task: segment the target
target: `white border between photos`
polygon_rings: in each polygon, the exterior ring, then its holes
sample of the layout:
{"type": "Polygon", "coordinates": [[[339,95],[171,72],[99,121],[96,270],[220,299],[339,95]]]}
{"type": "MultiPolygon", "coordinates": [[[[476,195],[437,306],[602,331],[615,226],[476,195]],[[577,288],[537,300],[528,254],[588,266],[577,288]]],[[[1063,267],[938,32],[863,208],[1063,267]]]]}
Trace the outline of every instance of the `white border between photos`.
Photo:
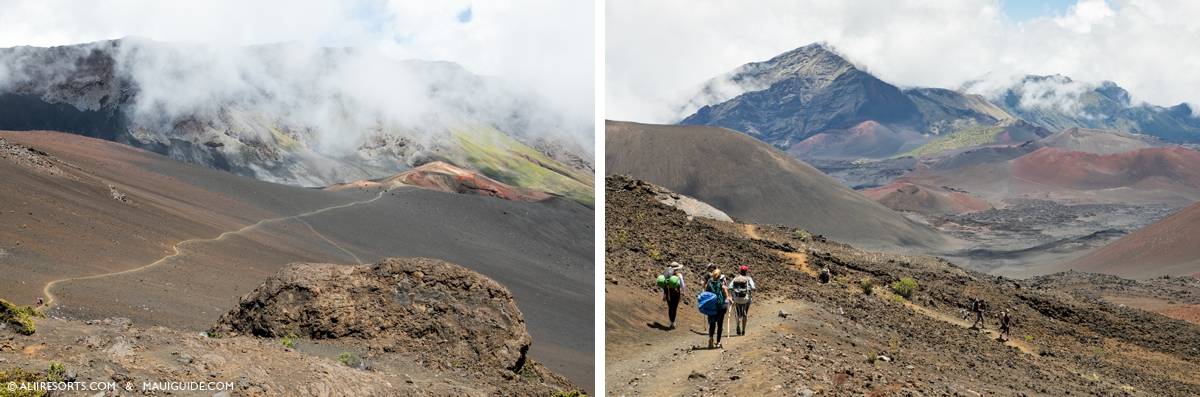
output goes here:
{"type": "Polygon", "coordinates": [[[596,0],[595,5],[595,102],[595,141],[594,150],[595,178],[595,283],[595,317],[594,322],[595,370],[593,396],[606,396],[605,382],[604,331],[604,300],[605,296],[604,283],[604,212],[605,192],[604,185],[605,167],[604,160],[605,146],[604,131],[605,87],[604,82],[605,48],[605,4],[604,0],[596,0]]]}

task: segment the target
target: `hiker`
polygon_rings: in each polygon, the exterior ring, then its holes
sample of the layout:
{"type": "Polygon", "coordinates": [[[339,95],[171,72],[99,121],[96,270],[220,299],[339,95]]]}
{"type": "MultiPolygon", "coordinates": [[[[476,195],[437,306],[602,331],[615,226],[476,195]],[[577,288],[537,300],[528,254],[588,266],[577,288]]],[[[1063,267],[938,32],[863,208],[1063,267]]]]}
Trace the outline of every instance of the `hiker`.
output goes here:
{"type": "Polygon", "coordinates": [[[43,299],[39,297],[36,301],[36,308],[38,308],[42,307],[43,303],[43,299]]]}
{"type": "Polygon", "coordinates": [[[971,309],[976,315],[976,319],[971,327],[975,328],[977,324],[982,329],[986,329],[986,324],[984,320],[984,306],[983,302],[980,298],[976,298],[973,303],[971,309]]]}
{"type": "Polygon", "coordinates": [[[752,278],[748,275],[749,267],[744,265],[739,268],[739,275],[733,278],[729,284],[729,288],[735,309],[736,317],[735,324],[738,335],[744,335],[745,333],[749,307],[752,300],[750,293],[756,288],[752,278]]]}
{"type": "Polygon", "coordinates": [[[722,276],[720,269],[710,262],[709,267],[713,269],[706,277],[705,284],[705,291],[710,292],[716,295],[717,309],[715,315],[708,315],[709,348],[722,348],[721,342],[721,338],[723,331],[723,324],[729,303],[729,292],[723,282],[724,276],[722,276]],[[714,330],[716,334],[716,341],[714,345],[714,330]]]}
{"type": "Polygon", "coordinates": [[[831,273],[829,268],[827,264],[821,268],[819,275],[819,279],[820,283],[825,284],[829,283],[831,277],[831,273]]]}
{"type": "Polygon", "coordinates": [[[670,324],[668,329],[675,329],[675,321],[678,307],[685,289],[685,285],[682,272],[683,266],[677,262],[672,262],[670,266],[665,269],[663,276],[665,283],[663,290],[663,299],[668,305],[668,313],[670,324]]]}
{"type": "Polygon", "coordinates": [[[1000,320],[1000,337],[1005,341],[1010,341],[1011,334],[1010,329],[1011,322],[1011,318],[1007,310],[1001,311],[1000,320]]]}

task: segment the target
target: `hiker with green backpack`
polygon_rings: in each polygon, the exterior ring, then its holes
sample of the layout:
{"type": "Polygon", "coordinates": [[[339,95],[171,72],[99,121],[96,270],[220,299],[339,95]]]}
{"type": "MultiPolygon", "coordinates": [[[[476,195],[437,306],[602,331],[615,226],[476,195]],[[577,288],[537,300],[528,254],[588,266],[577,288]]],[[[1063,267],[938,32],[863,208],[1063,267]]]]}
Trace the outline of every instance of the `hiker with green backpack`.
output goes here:
{"type": "Polygon", "coordinates": [[[751,292],[756,288],[753,279],[748,275],[749,267],[744,265],[739,268],[739,275],[733,278],[729,284],[728,290],[732,291],[731,300],[734,305],[736,315],[735,324],[737,331],[737,335],[745,335],[746,325],[748,317],[748,310],[752,301],[751,292]]]}
{"type": "Polygon", "coordinates": [[[684,293],[685,285],[682,272],[683,266],[677,262],[672,262],[670,267],[666,268],[663,274],[658,276],[657,284],[663,291],[663,299],[668,305],[668,313],[670,324],[668,329],[674,329],[677,310],[679,304],[684,293]]]}
{"type": "Polygon", "coordinates": [[[709,348],[722,348],[721,340],[724,319],[729,303],[729,292],[724,283],[724,279],[719,268],[710,263],[709,268],[711,272],[705,276],[705,285],[704,292],[697,298],[699,310],[708,316],[709,348]],[[716,336],[714,345],[714,331],[716,336]]]}

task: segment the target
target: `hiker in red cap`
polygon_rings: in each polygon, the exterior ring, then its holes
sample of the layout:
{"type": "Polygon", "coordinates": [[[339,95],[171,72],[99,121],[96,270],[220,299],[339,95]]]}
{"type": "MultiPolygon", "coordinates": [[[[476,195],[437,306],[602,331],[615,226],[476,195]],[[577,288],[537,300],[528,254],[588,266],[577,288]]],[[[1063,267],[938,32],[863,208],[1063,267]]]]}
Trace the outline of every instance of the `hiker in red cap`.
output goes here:
{"type": "Polygon", "coordinates": [[[736,312],[737,335],[745,335],[748,310],[752,299],[750,295],[752,291],[756,288],[752,278],[748,275],[749,267],[744,265],[739,268],[739,275],[731,280],[729,287],[736,312]]]}

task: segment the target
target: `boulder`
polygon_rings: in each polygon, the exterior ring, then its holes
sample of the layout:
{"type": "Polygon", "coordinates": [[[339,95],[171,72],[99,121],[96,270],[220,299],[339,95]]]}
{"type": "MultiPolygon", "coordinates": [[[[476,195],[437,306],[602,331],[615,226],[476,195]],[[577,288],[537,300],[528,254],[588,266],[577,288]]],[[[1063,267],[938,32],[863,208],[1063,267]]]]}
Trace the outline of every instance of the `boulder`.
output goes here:
{"type": "Polygon", "coordinates": [[[252,292],[242,297],[237,307],[222,316],[211,330],[224,336],[251,335],[262,337],[283,337],[292,334],[309,339],[346,339],[387,352],[398,351],[431,355],[470,365],[484,372],[502,369],[518,372],[525,364],[527,350],[532,340],[526,330],[522,313],[518,309],[510,292],[496,281],[460,266],[433,259],[413,258],[409,259],[384,259],[372,265],[347,266],[343,265],[296,263],[288,265],[252,292]]]}

